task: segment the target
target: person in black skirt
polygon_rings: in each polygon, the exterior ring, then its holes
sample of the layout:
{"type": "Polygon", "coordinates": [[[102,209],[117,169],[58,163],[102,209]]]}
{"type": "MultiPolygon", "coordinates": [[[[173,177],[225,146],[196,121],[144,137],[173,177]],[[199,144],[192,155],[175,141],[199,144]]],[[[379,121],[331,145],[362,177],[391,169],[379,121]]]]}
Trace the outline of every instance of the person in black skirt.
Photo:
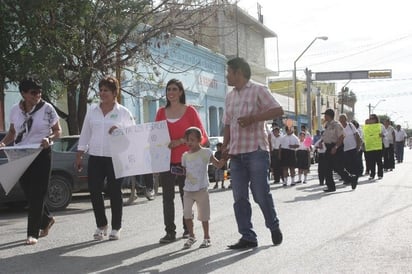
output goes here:
{"type": "Polygon", "coordinates": [[[290,171],[291,183],[292,186],[295,185],[294,176],[295,178],[296,158],[295,150],[299,147],[299,140],[296,135],[293,134],[293,127],[285,127],[286,134],[281,138],[280,145],[280,161],[283,171],[283,186],[287,186],[288,171],[290,171]]]}
{"type": "Polygon", "coordinates": [[[296,168],[298,168],[298,183],[302,182],[304,184],[306,183],[307,177],[308,172],[310,167],[310,159],[309,161],[310,155],[310,148],[305,145],[306,132],[301,132],[299,135],[299,146],[296,151],[296,168]],[[301,179],[303,173],[303,182],[301,179]]]}

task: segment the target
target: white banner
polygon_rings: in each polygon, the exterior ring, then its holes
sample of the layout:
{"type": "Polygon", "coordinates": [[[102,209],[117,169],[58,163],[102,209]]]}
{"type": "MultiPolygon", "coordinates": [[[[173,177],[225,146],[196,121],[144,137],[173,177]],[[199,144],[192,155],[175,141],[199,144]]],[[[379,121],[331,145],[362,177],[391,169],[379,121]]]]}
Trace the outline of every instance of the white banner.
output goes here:
{"type": "Polygon", "coordinates": [[[0,148],[5,151],[9,162],[4,164],[0,165],[0,183],[5,191],[6,195],[8,194],[26,170],[41,151],[40,144],[29,146],[18,146],[6,147],[0,148]]]}
{"type": "Polygon", "coordinates": [[[115,130],[111,136],[111,151],[115,174],[116,178],[131,176],[136,175],[163,172],[170,169],[170,156],[171,152],[168,146],[170,139],[166,121],[159,121],[161,122],[146,123],[133,126],[120,130],[115,130]]]}

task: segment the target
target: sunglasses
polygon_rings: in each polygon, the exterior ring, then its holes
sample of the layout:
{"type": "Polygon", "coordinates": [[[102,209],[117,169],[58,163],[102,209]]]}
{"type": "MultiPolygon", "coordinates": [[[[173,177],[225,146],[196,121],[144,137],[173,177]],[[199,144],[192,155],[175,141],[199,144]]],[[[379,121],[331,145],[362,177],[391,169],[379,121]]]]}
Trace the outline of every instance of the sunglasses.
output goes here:
{"type": "Polygon", "coordinates": [[[24,93],[30,93],[32,95],[37,95],[41,93],[41,90],[29,90],[24,93]]]}

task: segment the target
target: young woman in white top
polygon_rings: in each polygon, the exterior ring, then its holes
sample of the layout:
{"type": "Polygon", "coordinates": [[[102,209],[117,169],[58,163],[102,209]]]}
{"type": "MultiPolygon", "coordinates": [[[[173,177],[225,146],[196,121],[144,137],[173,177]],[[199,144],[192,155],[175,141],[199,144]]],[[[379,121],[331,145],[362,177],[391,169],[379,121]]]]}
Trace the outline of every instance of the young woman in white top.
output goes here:
{"type": "Polygon", "coordinates": [[[288,176],[289,176],[288,171],[290,172],[291,182],[291,186],[295,185],[294,176],[295,178],[296,158],[295,150],[299,147],[299,140],[296,135],[293,134],[293,127],[285,127],[286,134],[281,137],[280,144],[280,161],[283,171],[283,176],[284,180],[283,182],[283,186],[287,186],[288,176]]]}
{"type": "Polygon", "coordinates": [[[296,166],[298,169],[298,183],[303,182],[301,183],[306,184],[307,176],[310,166],[310,148],[305,145],[305,139],[307,136],[305,132],[301,132],[299,135],[299,146],[296,151],[296,166]],[[302,173],[304,177],[302,182],[302,173]]]}

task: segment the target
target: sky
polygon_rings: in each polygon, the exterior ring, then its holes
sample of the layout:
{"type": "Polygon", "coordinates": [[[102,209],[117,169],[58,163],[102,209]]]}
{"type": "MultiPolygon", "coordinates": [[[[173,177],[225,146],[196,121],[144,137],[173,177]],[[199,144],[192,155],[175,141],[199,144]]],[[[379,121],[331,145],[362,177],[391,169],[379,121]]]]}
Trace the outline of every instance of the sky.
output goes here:
{"type": "Polygon", "coordinates": [[[266,50],[269,56],[267,66],[277,71],[279,66],[280,76],[285,77],[291,77],[294,62],[316,36],[328,36],[326,41],[318,39],[297,62],[297,75],[299,79],[304,79],[303,69],[307,68],[315,72],[370,70],[392,69],[392,79],[371,79],[346,81],[334,81],[339,91],[346,83],[348,88],[356,94],[358,100],[355,106],[355,118],[362,123],[368,117],[370,104],[373,113],[380,115],[387,115],[398,124],[406,128],[412,127],[412,25],[410,21],[410,9],[407,1],[401,0],[384,1],[360,0],[348,0],[344,1],[330,0],[301,0],[285,1],[263,0],[240,0],[237,5],[247,10],[251,16],[257,16],[257,2],[261,5],[265,25],[277,34],[278,42],[279,62],[276,58],[276,43],[272,42],[266,50]]]}

